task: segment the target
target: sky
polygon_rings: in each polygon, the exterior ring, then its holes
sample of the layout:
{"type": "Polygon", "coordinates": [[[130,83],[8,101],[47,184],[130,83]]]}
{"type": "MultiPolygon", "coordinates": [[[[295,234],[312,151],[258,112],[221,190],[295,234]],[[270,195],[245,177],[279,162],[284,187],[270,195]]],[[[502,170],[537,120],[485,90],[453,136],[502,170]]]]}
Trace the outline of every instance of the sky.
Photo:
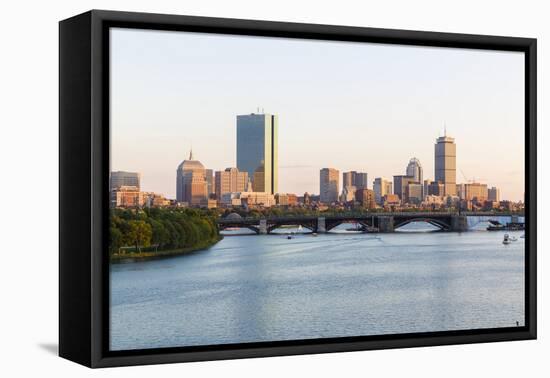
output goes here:
{"type": "Polygon", "coordinates": [[[111,170],[138,171],[142,176],[142,190],[160,193],[175,198],[176,169],[193,148],[193,157],[215,171],[236,166],[236,116],[262,110],[279,116],[279,193],[319,193],[319,168],[330,167],[343,171],[355,170],[369,173],[369,188],[375,178],[404,174],[409,159],[416,156],[421,162],[426,180],[434,178],[434,142],[446,129],[448,136],[454,137],[457,145],[457,184],[473,180],[501,188],[501,199],[522,200],[524,193],[524,54],[513,52],[275,38],[113,28],[111,32],[111,115],[111,170]]]}

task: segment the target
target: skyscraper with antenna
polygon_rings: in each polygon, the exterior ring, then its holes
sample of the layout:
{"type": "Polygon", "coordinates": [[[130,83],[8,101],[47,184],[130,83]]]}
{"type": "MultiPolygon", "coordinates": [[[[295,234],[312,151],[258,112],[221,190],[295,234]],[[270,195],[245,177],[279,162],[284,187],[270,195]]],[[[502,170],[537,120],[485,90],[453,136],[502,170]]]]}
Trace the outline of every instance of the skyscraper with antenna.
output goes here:
{"type": "Polygon", "coordinates": [[[435,146],[435,157],[434,161],[435,165],[435,181],[444,184],[444,195],[448,195],[455,196],[457,192],[456,189],[456,146],[454,138],[447,136],[446,128],[446,124],[444,124],[444,136],[437,138],[435,146]]]}

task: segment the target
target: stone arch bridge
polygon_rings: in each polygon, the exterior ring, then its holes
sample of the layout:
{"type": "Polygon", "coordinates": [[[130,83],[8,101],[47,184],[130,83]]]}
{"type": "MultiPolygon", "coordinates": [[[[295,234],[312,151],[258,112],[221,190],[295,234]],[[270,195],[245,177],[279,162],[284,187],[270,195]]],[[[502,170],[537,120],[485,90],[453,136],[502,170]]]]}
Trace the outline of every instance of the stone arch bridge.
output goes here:
{"type": "Polygon", "coordinates": [[[375,212],[359,214],[355,213],[317,216],[311,215],[304,215],[257,218],[226,217],[218,220],[218,226],[220,230],[232,228],[247,228],[259,234],[267,234],[276,229],[283,226],[301,226],[317,233],[325,233],[344,223],[357,223],[361,225],[369,232],[392,232],[396,229],[413,222],[425,222],[435,226],[444,231],[464,232],[468,230],[470,223],[468,217],[483,217],[481,219],[490,219],[494,217],[511,217],[513,222],[514,214],[492,213],[481,212],[469,213],[443,212],[396,212],[390,213],[375,212]]]}

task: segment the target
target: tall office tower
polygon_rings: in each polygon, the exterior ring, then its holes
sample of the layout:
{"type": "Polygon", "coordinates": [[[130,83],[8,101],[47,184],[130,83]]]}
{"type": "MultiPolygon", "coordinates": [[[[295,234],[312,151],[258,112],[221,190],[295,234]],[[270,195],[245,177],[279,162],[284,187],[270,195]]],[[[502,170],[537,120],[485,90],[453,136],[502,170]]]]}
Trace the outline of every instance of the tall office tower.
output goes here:
{"type": "Polygon", "coordinates": [[[246,115],[237,115],[237,168],[242,172],[247,172],[252,181],[253,190],[257,192],[267,192],[274,195],[278,190],[278,119],[276,115],[266,114],[253,114],[246,115]]]}
{"type": "Polygon", "coordinates": [[[206,178],[206,170],[201,162],[193,159],[193,154],[191,150],[188,160],[184,160],[177,168],[176,187],[176,198],[178,202],[186,202],[190,205],[198,205],[204,203],[208,198],[208,184],[206,178]]]}
{"type": "Polygon", "coordinates": [[[320,201],[327,204],[333,203],[338,201],[339,185],[339,171],[333,168],[324,168],[320,170],[320,201]]]}
{"type": "Polygon", "coordinates": [[[364,172],[349,171],[351,172],[343,172],[343,189],[349,186],[353,186],[357,189],[364,189],[368,188],[368,174],[364,172]]]}
{"type": "Polygon", "coordinates": [[[445,196],[449,195],[456,196],[456,145],[453,138],[449,137],[446,134],[442,137],[437,138],[435,146],[435,181],[440,182],[444,185],[444,194],[445,196]]]}
{"type": "Polygon", "coordinates": [[[423,182],[423,170],[421,165],[418,159],[414,157],[412,158],[411,158],[407,166],[406,171],[406,175],[414,177],[415,181],[416,182],[422,184],[423,182]]]}
{"type": "Polygon", "coordinates": [[[111,172],[110,179],[110,191],[118,190],[123,186],[129,186],[136,187],[138,192],[140,189],[140,173],[134,172],[117,171],[111,172]]]}
{"type": "Polygon", "coordinates": [[[207,183],[207,190],[208,196],[209,196],[215,192],[214,183],[214,171],[211,169],[205,169],[205,175],[207,183]]]}
{"type": "Polygon", "coordinates": [[[394,184],[393,186],[394,194],[398,195],[402,203],[406,203],[407,201],[406,193],[406,189],[409,183],[414,183],[415,181],[414,177],[405,175],[395,175],[394,178],[394,184]]]}
{"type": "Polygon", "coordinates": [[[228,193],[244,192],[247,188],[248,178],[248,172],[241,172],[236,168],[227,168],[223,171],[217,171],[215,174],[215,192],[217,200],[221,200],[223,194],[228,193]]]}
{"type": "Polygon", "coordinates": [[[375,195],[375,200],[377,204],[382,205],[384,201],[383,197],[388,194],[392,194],[392,182],[383,178],[378,177],[380,178],[376,178],[373,182],[373,188],[375,195]]]}
{"type": "Polygon", "coordinates": [[[343,174],[343,178],[342,182],[344,190],[347,187],[353,186],[353,173],[356,173],[353,171],[349,172],[344,172],[343,174]]]}
{"type": "Polygon", "coordinates": [[[500,191],[499,189],[495,187],[492,187],[488,189],[488,200],[491,201],[496,202],[500,202],[500,191]]]}
{"type": "Polygon", "coordinates": [[[368,189],[368,174],[365,172],[358,172],[355,174],[354,185],[358,189],[368,189]]]}

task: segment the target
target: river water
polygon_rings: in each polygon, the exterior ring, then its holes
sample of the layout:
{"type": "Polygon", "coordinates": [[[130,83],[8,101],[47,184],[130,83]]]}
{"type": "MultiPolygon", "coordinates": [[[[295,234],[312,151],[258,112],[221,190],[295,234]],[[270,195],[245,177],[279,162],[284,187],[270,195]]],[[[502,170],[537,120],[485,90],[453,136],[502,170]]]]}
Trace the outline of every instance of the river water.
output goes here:
{"type": "Polygon", "coordinates": [[[284,235],[246,236],[228,236],[212,248],[189,255],[149,261],[111,265],[110,350],[119,350],[351,336],[503,327],[524,325],[524,240],[519,237],[524,232],[507,232],[519,239],[508,246],[502,244],[503,232],[471,231],[466,233],[424,232],[398,232],[390,234],[329,233],[315,237],[311,235],[296,235],[290,240],[284,235]]]}

